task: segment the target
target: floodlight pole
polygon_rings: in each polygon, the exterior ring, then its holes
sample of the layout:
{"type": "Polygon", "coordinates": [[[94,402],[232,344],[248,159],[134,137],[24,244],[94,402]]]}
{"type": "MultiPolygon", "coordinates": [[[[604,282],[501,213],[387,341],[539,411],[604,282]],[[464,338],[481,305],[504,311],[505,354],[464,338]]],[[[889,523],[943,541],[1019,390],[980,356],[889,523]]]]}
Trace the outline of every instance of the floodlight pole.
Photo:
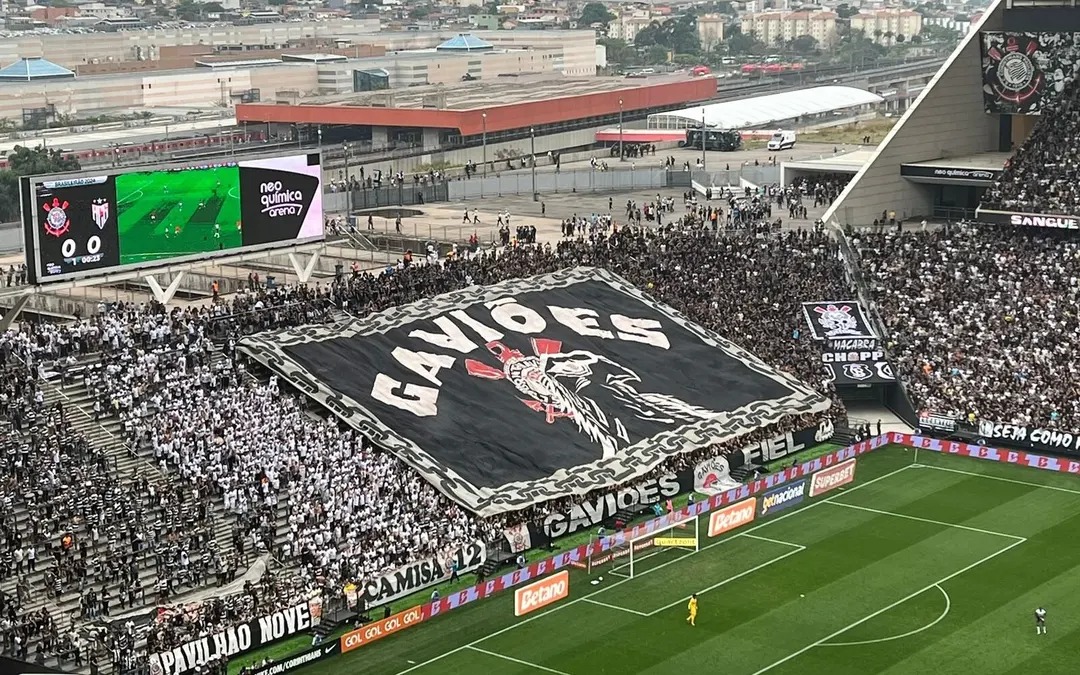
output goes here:
{"type": "Polygon", "coordinates": [[[702,152],[702,170],[706,171],[706,108],[702,107],[702,128],[701,132],[702,146],[701,144],[702,152]]]}
{"type": "Polygon", "coordinates": [[[352,190],[350,178],[349,151],[349,147],[347,142],[343,142],[342,145],[344,158],[345,180],[347,200],[347,218],[351,216],[352,210],[352,190]]]}
{"type": "Polygon", "coordinates": [[[486,125],[487,113],[483,111],[482,116],[482,151],[483,171],[483,175],[486,179],[487,173],[487,132],[486,125]]]}
{"type": "Polygon", "coordinates": [[[536,154],[535,149],[535,131],[533,127],[530,127],[531,174],[533,201],[538,201],[538,196],[536,182],[536,171],[535,158],[536,154]]]}
{"type": "Polygon", "coordinates": [[[625,160],[623,142],[624,144],[623,133],[623,100],[619,98],[619,161],[624,162],[625,160]]]}

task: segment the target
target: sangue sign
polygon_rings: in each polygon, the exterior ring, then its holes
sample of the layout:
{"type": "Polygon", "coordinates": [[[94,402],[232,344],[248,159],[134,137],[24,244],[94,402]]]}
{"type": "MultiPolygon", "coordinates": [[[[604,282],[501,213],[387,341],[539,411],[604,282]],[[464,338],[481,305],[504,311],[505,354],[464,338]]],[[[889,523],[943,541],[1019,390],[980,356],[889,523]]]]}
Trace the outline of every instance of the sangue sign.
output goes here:
{"type": "Polygon", "coordinates": [[[1011,214],[1010,219],[1011,225],[1065,229],[1080,229],[1080,219],[1074,217],[1062,216],[1050,216],[1019,214],[1011,214]]]}

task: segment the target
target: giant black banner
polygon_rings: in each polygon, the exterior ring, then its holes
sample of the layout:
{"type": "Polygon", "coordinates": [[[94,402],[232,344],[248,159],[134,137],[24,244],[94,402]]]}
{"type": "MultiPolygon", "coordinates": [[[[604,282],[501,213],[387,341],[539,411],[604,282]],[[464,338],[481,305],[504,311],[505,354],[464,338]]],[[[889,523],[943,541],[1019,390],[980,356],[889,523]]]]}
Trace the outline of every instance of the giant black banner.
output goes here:
{"type": "Polygon", "coordinates": [[[379,445],[395,453],[446,495],[482,516],[518,510],[536,503],[623,484],[650,471],[668,457],[730,440],[794,415],[825,410],[830,404],[821,394],[647,296],[617,276],[603,270],[579,268],[536,277],[465,289],[341,324],[261,334],[241,341],[240,350],[267,365],[379,445]]]}
{"type": "Polygon", "coordinates": [[[221,631],[180,645],[170,650],[150,655],[149,664],[150,675],[179,675],[195,670],[197,666],[219,658],[228,658],[248,652],[309,629],[318,624],[321,618],[321,598],[317,597],[258,618],[249,622],[229,627],[221,631]]]}
{"type": "Polygon", "coordinates": [[[978,425],[978,435],[987,442],[1044,453],[1075,456],[1080,455],[1080,434],[1058,430],[1018,425],[1004,424],[981,420],[978,425]]]}
{"type": "Polygon", "coordinates": [[[1006,114],[1040,114],[1071,83],[1080,64],[1080,39],[1076,33],[1040,32],[996,32],[986,31],[981,33],[983,95],[986,112],[1006,114]]]}

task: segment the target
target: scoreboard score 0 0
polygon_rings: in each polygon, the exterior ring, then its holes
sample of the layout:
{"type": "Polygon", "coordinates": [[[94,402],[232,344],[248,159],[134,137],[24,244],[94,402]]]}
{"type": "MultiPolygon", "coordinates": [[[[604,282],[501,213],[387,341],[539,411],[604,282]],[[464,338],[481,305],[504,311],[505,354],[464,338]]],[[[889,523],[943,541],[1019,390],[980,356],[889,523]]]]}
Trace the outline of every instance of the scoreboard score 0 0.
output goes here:
{"type": "Polygon", "coordinates": [[[33,205],[39,212],[35,217],[40,224],[38,240],[39,259],[43,266],[36,271],[40,280],[73,272],[90,271],[119,265],[119,244],[114,201],[115,188],[113,176],[91,177],[43,181],[33,186],[33,205]]]}
{"type": "Polygon", "coordinates": [[[323,224],[321,169],[318,153],[216,164],[174,165],[102,175],[83,174],[22,178],[21,195],[28,268],[32,283],[68,280],[106,272],[150,267],[235,253],[316,241],[324,237],[323,224]]]}

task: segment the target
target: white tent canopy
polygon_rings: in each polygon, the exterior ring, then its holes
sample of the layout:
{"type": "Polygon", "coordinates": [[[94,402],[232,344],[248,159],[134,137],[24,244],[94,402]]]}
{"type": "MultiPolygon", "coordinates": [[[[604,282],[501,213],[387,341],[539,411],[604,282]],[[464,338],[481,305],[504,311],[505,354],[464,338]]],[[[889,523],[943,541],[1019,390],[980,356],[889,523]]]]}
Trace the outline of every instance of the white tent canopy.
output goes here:
{"type": "Polygon", "coordinates": [[[738,129],[759,127],[775,122],[848,108],[879,103],[883,101],[882,97],[867,91],[848,86],[823,86],[695,107],[671,112],[649,115],[647,122],[648,128],[674,129],[700,127],[704,116],[706,127],[724,129],[738,129]]]}

